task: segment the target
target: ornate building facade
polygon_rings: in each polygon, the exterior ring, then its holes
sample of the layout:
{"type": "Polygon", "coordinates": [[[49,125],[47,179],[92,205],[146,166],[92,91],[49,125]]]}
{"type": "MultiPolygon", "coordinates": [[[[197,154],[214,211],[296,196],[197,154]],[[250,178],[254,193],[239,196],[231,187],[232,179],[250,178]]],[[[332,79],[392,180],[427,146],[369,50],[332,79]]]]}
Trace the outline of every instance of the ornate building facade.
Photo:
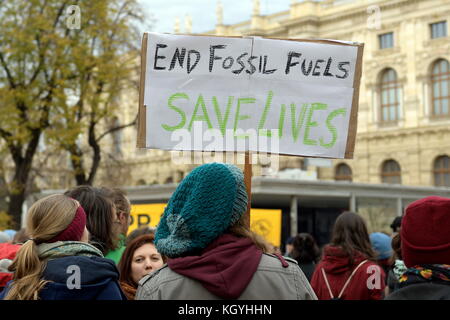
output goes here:
{"type": "MultiPolygon", "coordinates": [[[[349,180],[362,183],[390,183],[414,186],[450,186],[450,39],[449,34],[450,0],[356,0],[292,1],[289,10],[268,15],[261,15],[259,1],[254,0],[251,19],[232,25],[224,24],[223,13],[224,9],[219,0],[216,11],[217,21],[216,29],[203,33],[209,35],[234,36],[260,36],[278,38],[323,38],[361,42],[365,44],[363,59],[363,74],[361,80],[357,136],[354,159],[334,160],[326,166],[315,166],[314,162],[294,157],[281,157],[280,169],[295,168],[315,172],[319,180],[349,180]]],[[[130,168],[122,184],[129,185],[158,184],[179,181],[193,166],[189,165],[177,166],[172,164],[170,153],[157,150],[139,150],[135,148],[136,130],[130,127],[122,134],[123,162],[130,168]]],[[[137,111],[137,96],[127,96],[127,106],[123,121],[127,121],[137,111]]],[[[109,169],[98,177],[102,182],[112,177],[109,169]]],[[[262,172],[257,166],[253,174],[258,175],[262,172]]]]}
{"type": "MultiPolygon", "coordinates": [[[[346,209],[357,210],[373,221],[384,214],[383,222],[373,230],[388,228],[392,216],[400,215],[407,204],[416,199],[431,194],[450,196],[450,39],[449,34],[450,0],[354,0],[292,1],[289,10],[268,15],[261,15],[259,0],[253,0],[253,9],[249,20],[227,26],[223,18],[224,7],[218,0],[216,12],[217,22],[214,30],[206,31],[205,35],[236,36],[260,36],[276,38],[319,38],[344,40],[364,43],[363,68],[360,90],[357,136],[354,159],[319,161],[297,157],[280,157],[279,170],[286,172],[278,180],[254,178],[253,205],[267,208],[274,207],[283,209],[283,235],[294,234],[299,230],[310,232],[316,235],[328,232],[338,212],[346,209]]],[[[160,150],[136,149],[137,128],[129,127],[111,138],[106,144],[119,159],[104,163],[95,183],[99,185],[128,186],[130,198],[137,203],[167,201],[175,185],[157,186],[151,185],[178,183],[195,165],[175,165],[171,160],[171,153],[160,150]]],[[[135,117],[138,107],[137,91],[121,98],[124,111],[119,121],[126,124],[135,117]]],[[[262,167],[254,166],[254,176],[261,175],[262,167]]],[[[175,33],[180,32],[180,21],[175,22],[175,33]]],[[[192,26],[189,16],[185,22],[188,31],[192,26]]],[[[51,188],[59,189],[69,187],[60,184],[51,188]]]]}

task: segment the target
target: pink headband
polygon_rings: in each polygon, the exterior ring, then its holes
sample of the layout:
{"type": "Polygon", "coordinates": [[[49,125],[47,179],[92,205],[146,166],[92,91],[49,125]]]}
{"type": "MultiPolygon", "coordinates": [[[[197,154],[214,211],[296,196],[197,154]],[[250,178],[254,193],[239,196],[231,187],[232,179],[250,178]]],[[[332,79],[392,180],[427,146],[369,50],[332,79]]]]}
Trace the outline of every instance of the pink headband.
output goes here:
{"type": "Polygon", "coordinates": [[[84,210],[81,205],[77,209],[76,213],[74,218],[67,228],[61,232],[53,238],[45,242],[51,243],[58,241],[77,241],[81,240],[86,224],[86,214],[84,210]]]}

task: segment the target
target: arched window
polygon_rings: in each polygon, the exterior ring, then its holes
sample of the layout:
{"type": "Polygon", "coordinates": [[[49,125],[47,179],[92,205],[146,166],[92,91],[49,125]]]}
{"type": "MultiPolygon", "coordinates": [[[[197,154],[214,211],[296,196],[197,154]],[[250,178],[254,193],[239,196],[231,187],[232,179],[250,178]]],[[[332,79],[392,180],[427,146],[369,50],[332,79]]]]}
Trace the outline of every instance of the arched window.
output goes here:
{"type": "Polygon", "coordinates": [[[181,170],[177,170],[176,174],[177,176],[176,182],[181,182],[183,180],[184,176],[184,172],[181,170]]]}
{"type": "Polygon", "coordinates": [[[169,177],[165,180],[165,184],[168,184],[173,183],[173,177],[169,176],[171,177],[169,177]]]}
{"type": "Polygon", "coordinates": [[[400,85],[398,81],[396,72],[392,69],[387,69],[381,74],[379,87],[380,93],[380,121],[386,123],[391,122],[395,122],[399,119],[400,93],[399,94],[400,85]]]}
{"type": "Polygon", "coordinates": [[[137,181],[137,185],[139,186],[146,185],[146,181],[144,179],[140,179],[137,181]]]}
{"type": "Polygon", "coordinates": [[[434,182],[435,186],[445,186],[450,187],[450,157],[446,156],[440,156],[435,159],[433,171],[434,171],[434,182]]]}
{"type": "Polygon", "coordinates": [[[394,160],[387,160],[383,163],[382,168],[381,176],[383,184],[384,183],[397,184],[401,184],[401,169],[399,164],[394,160]]]}
{"type": "Polygon", "coordinates": [[[436,61],[433,65],[431,73],[432,103],[433,108],[432,111],[433,116],[437,117],[448,116],[450,115],[449,109],[450,93],[450,66],[449,61],[442,59],[436,61]]]}
{"type": "Polygon", "coordinates": [[[336,167],[335,174],[335,180],[338,181],[352,181],[352,171],[350,167],[346,164],[342,163],[336,167]]]}

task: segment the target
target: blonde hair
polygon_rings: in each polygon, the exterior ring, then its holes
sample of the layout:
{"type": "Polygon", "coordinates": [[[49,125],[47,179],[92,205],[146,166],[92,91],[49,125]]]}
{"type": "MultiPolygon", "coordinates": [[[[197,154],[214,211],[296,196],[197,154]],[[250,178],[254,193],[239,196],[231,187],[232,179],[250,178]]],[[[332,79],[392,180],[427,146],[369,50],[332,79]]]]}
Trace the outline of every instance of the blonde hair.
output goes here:
{"type": "Polygon", "coordinates": [[[73,220],[75,216],[79,203],[75,200],[61,194],[51,195],[39,200],[31,206],[27,214],[26,223],[26,229],[31,239],[22,245],[9,269],[14,272],[13,281],[5,300],[37,300],[39,292],[49,281],[43,280],[42,274],[47,262],[40,260],[38,252],[37,243],[44,243],[53,238],[66,229],[73,220]]]}
{"type": "Polygon", "coordinates": [[[273,250],[271,244],[266,241],[263,237],[256,233],[250,230],[245,212],[241,217],[236,223],[229,227],[228,232],[238,237],[247,238],[251,240],[255,245],[265,253],[272,253],[273,250]]]}

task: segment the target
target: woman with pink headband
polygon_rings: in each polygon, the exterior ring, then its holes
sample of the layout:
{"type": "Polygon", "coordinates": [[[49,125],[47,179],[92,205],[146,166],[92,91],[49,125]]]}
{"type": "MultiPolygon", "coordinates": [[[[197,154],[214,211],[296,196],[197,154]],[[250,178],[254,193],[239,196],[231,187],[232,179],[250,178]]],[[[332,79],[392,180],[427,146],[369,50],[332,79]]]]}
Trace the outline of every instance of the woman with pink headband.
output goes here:
{"type": "Polygon", "coordinates": [[[13,279],[5,290],[1,292],[0,299],[11,300],[127,300],[118,283],[119,274],[113,261],[104,258],[102,252],[88,243],[89,234],[86,228],[86,215],[84,210],[76,200],[64,195],[56,194],[44,198],[36,202],[28,211],[26,224],[30,239],[21,247],[9,269],[14,273],[13,279]]]}

